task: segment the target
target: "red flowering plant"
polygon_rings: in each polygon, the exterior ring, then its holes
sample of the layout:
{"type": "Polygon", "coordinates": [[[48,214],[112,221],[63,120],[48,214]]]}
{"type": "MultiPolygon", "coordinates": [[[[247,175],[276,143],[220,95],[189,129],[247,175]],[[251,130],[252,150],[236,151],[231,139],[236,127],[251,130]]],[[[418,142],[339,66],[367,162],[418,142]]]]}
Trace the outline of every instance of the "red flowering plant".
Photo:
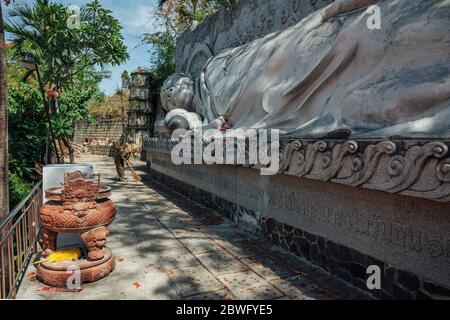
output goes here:
{"type": "Polygon", "coordinates": [[[53,87],[45,86],[44,89],[45,92],[49,98],[58,97],[59,97],[59,94],[57,90],[53,87]]]}

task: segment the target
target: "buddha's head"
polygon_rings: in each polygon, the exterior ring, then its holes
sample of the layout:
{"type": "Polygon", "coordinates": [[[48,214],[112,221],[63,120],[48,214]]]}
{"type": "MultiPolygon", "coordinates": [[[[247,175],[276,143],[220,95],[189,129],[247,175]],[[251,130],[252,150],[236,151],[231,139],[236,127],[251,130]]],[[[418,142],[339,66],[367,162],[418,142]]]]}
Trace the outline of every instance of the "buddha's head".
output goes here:
{"type": "Polygon", "coordinates": [[[167,112],[169,112],[175,109],[183,109],[189,111],[193,111],[194,86],[194,82],[189,78],[183,74],[175,74],[166,79],[166,80],[161,88],[161,93],[160,93],[162,105],[163,109],[167,112]]]}

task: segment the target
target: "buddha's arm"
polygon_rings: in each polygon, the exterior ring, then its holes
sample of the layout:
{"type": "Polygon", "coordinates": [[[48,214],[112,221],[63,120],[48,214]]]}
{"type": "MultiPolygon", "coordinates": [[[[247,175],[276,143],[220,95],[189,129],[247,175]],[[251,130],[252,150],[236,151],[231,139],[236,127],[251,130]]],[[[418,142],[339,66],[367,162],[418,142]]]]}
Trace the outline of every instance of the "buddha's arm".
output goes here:
{"type": "Polygon", "coordinates": [[[377,2],[377,0],[337,0],[334,2],[325,9],[323,16],[323,20],[325,21],[335,16],[355,10],[366,6],[371,5],[377,2]]]}

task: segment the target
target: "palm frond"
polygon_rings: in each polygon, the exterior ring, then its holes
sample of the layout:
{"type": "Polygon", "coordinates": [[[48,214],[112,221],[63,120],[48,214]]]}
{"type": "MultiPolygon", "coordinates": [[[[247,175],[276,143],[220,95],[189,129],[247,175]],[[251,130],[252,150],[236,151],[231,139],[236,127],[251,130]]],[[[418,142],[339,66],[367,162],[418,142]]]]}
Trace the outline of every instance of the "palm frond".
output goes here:
{"type": "Polygon", "coordinates": [[[159,0],[158,5],[159,8],[162,8],[167,1],[168,3],[168,0],[159,0]]]}

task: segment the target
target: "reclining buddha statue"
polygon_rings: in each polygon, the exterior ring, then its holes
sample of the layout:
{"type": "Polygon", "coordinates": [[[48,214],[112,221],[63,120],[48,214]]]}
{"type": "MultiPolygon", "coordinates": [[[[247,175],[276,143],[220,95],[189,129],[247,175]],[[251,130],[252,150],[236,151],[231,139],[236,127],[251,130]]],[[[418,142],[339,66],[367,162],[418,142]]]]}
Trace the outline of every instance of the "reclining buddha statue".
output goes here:
{"type": "MultiPolygon", "coordinates": [[[[242,46],[225,50],[209,59],[192,86],[180,86],[179,90],[189,90],[181,95],[187,104],[169,111],[165,124],[172,129],[179,127],[191,128],[211,123],[226,115],[229,128],[279,128],[282,136],[300,138],[450,138],[450,0],[337,0],[328,6],[308,16],[296,24],[278,33],[273,33],[242,46]],[[379,28],[370,27],[371,10],[376,6],[380,13],[379,28]],[[192,111],[199,117],[191,117],[192,111]],[[194,99],[186,99],[190,94],[194,99]]],[[[165,90],[176,91],[176,86],[165,90]]]]}

